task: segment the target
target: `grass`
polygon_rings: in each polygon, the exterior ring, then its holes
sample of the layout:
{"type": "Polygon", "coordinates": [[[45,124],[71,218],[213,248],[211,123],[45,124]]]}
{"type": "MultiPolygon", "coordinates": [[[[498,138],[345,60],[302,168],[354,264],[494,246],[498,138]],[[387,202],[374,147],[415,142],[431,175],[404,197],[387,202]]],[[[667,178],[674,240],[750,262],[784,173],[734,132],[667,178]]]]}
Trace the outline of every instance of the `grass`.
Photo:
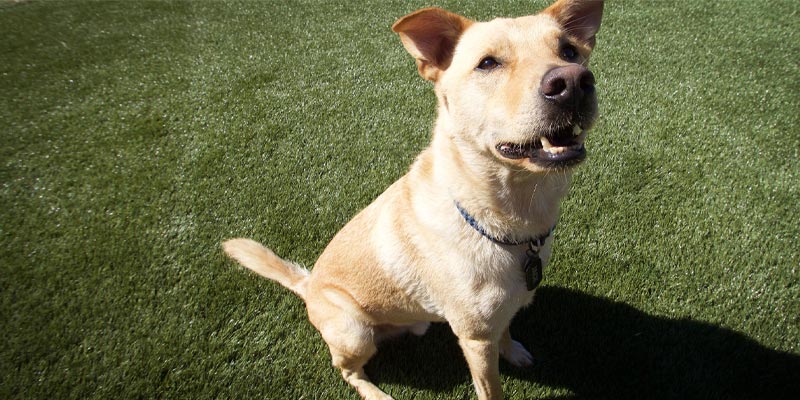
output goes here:
{"type": "MultiPolygon", "coordinates": [[[[233,265],[222,256],[218,242],[232,236],[249,236],[266,243],[285,257],[310,265],[339,227],[404,172],[418,151],[428,143],[435,98],[388,27],[397,17],[430,3],[412,2],[162,2],[0,2],[0,320],[5,341],[0,349],[0,399],[70,398],[332,399],[357,397],[330,366],[326,347],[306,319],[302,303],[288,292],[233,265]]],[[[590,158],[577,173],[558,228],[553,261],[533,306],[519,314],[511,330],[534,352],[538,364],[528,371],[502,366],[504,388],[510,399],[781,399],[797,395],[800,360],[800,226],[796,217],[800,198],[800,66],[800,2],[633,1],[609,1],[593,61],[603,114],[589,140],[590,158]]],[[[382,388],[400,399],[461,399],[473,396],[466,365],[448,328],[442,324],[425,336],[390,343],[367,367],[382,388]]],[[[476,19],[527,14],[545,3],[445,1],[438,4],[476,19]]]]}

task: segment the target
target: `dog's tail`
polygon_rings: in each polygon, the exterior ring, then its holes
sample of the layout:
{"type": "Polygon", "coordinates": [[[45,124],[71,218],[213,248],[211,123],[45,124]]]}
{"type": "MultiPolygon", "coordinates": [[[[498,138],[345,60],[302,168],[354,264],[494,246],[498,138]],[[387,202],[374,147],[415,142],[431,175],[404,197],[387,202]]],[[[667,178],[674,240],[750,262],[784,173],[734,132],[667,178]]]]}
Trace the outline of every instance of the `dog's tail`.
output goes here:
{"type": "Polygon", "coordinates": [[[296,294],[305,300],[305,294],[306,280],[310,274],[308,270],[294,263],[282,259],[270,250],[257,242],[249,239],[238,238],[225,241],[222,245],[225,252],[229,256],[247,268],[269,279],[276,281],[296,294]]]}

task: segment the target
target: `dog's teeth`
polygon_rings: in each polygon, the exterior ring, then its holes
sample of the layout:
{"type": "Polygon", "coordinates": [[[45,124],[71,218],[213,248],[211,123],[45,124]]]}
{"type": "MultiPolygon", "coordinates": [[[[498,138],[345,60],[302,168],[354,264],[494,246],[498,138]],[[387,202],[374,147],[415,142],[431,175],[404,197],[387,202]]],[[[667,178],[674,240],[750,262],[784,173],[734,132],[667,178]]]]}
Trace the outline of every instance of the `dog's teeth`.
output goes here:
{"type": "Polygon", "coordinates": [[[566,150],[565,148],[557,146],[554,146],[546,137],[542,137],[541,139],[542,145],[543,150],[548,153],[553,154],[558,154],[566,150]]]}

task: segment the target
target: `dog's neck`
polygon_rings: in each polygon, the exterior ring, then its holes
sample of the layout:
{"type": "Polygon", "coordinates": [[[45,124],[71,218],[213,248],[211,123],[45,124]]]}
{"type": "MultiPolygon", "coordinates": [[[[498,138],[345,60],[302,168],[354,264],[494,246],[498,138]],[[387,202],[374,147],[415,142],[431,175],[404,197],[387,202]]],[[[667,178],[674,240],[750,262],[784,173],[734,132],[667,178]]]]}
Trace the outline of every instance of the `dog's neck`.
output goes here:
{"type": "Polygon", "coordinates": [[[534,173],[527,171],[513,170],[493,155],[489,149],[481,150],[479,146],[458,139],[469,135],[456,135],[448,131],[448,124],[438,121],[428,153],[435,161],[428,179],[432,180],[431,187],[445,192],[442,196],[449,196],[453,202],[457,202],[475,218],[489,233],[498,237],[524,238],[544,234],[556,224],[561,199],[567,194],[570,184],[571,172],[534,173]]]}

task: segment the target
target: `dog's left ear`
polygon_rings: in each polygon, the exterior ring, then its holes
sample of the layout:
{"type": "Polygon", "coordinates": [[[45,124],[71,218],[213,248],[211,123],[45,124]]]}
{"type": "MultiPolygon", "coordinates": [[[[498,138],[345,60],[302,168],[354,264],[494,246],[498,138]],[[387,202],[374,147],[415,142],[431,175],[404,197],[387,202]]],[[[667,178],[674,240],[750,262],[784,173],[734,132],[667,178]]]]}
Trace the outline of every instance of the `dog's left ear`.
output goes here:
{"type": "Polygon", "coordinates": [[[461,35],[474,22],[464,17],[438,8],[426,8],[407,15],[401,18],[392,26],[392,30],[400,35],[401,41],[408,52],[416,59],[419,72],[425,79],[436,82],[443,71],[450,66],[455,48],[461,35]]]}
{"type": "Polygon", "coordinates": [[[604,3],[602,0],[559,0],[543,11],[543,13],[548,14],[557,20],[565,29],[568,33],[582,41],[592,49],[595,44],[595,36],[600,27],[604,3]]]}

